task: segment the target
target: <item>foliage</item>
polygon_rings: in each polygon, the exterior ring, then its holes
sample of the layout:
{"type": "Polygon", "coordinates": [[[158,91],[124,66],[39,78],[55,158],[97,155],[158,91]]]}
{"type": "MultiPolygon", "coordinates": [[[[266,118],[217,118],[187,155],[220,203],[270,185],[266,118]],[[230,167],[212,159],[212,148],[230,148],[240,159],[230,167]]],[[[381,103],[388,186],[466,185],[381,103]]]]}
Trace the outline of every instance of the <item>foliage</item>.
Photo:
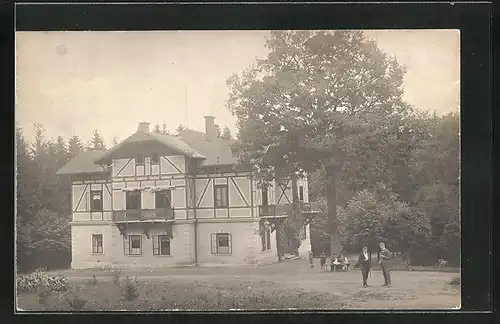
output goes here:
{"type": "Polygon", "coordinates": [[[92,138],[91,138],[89,150],[95,151],[96,150],[105,150],[106,148],[104,141],[104,140],[97,129],[95,130],[94,130],[92,138]]]}
{"type": "Polygon", "coordinates": [[[354,246],[358,249],[366,243],[371,251],[375,251],[379,242],[386,242],[392,251],[405,251],[411,246],[422,240],[427,239],[431,234],[431,228],[427,214],[410,207],[405,203],[399,201],[397,195],[383,183],[379,183],[374,189],[370,190],[365,189],[359,192],[350,200],[345,208],[340,208],[339,213],[339,219],[341,223],[341,228],[342,238],[346,245],[354,246]]]}
{"type": "Polygon", "coordinates": [[[17,291],[20,293],[27,293],[36,292],[44,290],[59,292],[66,291],[67,285],[66,278],[62,276],[57,277],[55,276],[48,276],[44,268],[37,268],[35,271],[26,276],[19,276],[17,279],[17,291]]]}
{"type": "Polygon", "coordinates": [[[253,167],[256,172],[267,178],[304,170],[311,172],[325,168],[326,174],[323,178],[331,191],[327,196],[328,204],[328,231],[334,246],[338,229],[336,213],[336,189],[333,183],[337,181],[346,182],[346,187],[354,192],[370,183],[375,183],[386,179],[387,154],[392,149],[399,130],[398,126],[413,110],[402,99],[402,83],[404,70],[395,59],[387,57],[378,47],[376,43],[367,39],[358,31],[273,31],[266,43],[270,51],[266,59],[258,61],[240,75],[232,76],[228,81],[231,91],[227,107],[237,118],[239,140],[235,147],[242,162],[253,167]],[[272,165],[265,164],[263,158],[271,144],[281,150],[272,165]]]}
{"type": "Polygon", "coordinates": [[[121,268],[114,268],[112,271],[112,281],[114,284],[118,284],[119,283],[122,270],[121,268]]]}
{"type": "Polygon", "coordinates": [[[87,303],[87,299],[86,299],[81,296],[83,293],[83,287],[78,286],[74,286],[68,293],[65,298],[71,310],[75,311],[79,311],[83,310],[83,309],[87,303]]]}
{"type": "Polygon", "coordinates": [[[232,139],[231,131],[230,130],[228,126],[225,126],[223,130],[221,135],[220,136],[221,139],[225,139],[228,140],[232,139]]]}
{"type": "Polygon", "coordinates": [[[124,281],[122,290],[122,294],[125,300],[130,301],[135,300],[139,296],[139,292],[137,288],[138,283],[134,284],[134,282],[132,282],[131,278],[127,276],[124,281]]]}

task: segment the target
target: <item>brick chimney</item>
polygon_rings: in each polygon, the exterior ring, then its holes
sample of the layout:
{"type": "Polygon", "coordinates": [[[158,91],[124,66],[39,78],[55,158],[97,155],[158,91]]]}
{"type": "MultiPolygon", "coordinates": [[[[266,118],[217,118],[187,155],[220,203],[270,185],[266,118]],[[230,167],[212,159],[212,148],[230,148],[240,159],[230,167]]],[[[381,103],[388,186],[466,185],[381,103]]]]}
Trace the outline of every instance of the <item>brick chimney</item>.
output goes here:
{"type": "Polygon", "coordinates": [[[151,125],[147,122],[140,122],[138,125],[137,132],[149,133],[149,125],[151,125]]]}
{"type": "Polygon", "coordinates": [[[217,137],[217,132],[216,127],[214,122],[215,118],[216,117],[210,116],[205,116],[205,129],[206,139],[209,141],[215,140],[217,137]]]}

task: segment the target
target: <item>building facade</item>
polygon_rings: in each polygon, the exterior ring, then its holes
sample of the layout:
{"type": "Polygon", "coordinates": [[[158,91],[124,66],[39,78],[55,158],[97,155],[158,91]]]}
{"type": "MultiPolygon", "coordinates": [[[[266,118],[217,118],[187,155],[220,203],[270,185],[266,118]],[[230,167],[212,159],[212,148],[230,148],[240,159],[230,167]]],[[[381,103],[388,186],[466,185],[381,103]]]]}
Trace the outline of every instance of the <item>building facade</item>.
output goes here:
{"type": "MultiPolygon", "coordinates": [[[[213,117],[205,117],[206,133],[184,130],[177,137],[149,132],[149,123],[140,123],[136,132],[109,151],[82,152],[59,170],[60,175],[70,176],[72,180],[72,220],[71,224],[72,268],[77,269],[116,266],[148,267],[237,265],[270,263],[278,260],[276,225],[287,215],[292,198],[291,180],[274,181],[267,188],[253,178],[252,173],[240,168],[231,150],[232,141],[218,138],[213,117]]],[[[299,202],[307,209],[312,210],[308,200],[307,179],[297,179],[296,183],[299,202]]],[[[307,254],[310,249],[309,226],[305,220],[301,235],[302,243],[298,253],[307,254]]]]}

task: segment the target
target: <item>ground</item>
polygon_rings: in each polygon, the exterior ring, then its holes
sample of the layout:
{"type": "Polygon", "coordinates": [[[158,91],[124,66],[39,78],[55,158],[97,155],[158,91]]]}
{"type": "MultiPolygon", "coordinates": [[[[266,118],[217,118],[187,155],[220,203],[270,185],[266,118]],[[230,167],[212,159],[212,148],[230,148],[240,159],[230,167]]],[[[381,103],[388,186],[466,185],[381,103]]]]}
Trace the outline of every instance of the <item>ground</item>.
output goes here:
{"type": "MultiPolygon", "coordinates": [[[[315,268],[310,268],[307,260],[286,260],[281,263],[258,267],[238,268],[231,267],[147,270],[122,270],[122,280],[127,276],[131,277],[139,292],[138,298],[130,302],[125,301],[122,293],[124,285],[119,286],[112,283],[111,272],[102,270],[62,271],[55,273],[66,276],[70,285],[82,285],[78,297],[88,300],[85,309],[91,310],[206,309],[275,309],[279,308],[326,309],[406,309],[410,308],[431,309],[455,308],[460,306],[460,286],[452,286],[447,283],[459,273],[436,271],[392,271],[393,286],[389,288],[382,287],[383,279],[381,272],[376,268],[369,279],[370,288],[362,288],[360,271],[356,269],[348,272],[322,272],[316,259],[315,268]],[[87,284],[94,274],[97,280],[95,285],[87,284]]],[[[66,298],[54,293],[45,305],[39,303],[35,294],[22,294],[18,296],[18,307],[27,310],[70,310],[66,298]]]]}

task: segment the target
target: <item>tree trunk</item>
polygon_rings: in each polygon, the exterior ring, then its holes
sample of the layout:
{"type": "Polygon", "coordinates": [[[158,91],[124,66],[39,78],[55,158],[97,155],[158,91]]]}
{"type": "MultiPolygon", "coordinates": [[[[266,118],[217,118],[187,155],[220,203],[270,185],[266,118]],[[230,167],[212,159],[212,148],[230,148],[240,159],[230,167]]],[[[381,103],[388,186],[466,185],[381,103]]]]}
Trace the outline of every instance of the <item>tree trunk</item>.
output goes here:
{"type": "Polygon", "coordinates": [[[339,226],[337,218],[337,201],[336,178],[336,170],[334,166],[329,166],[325,166],[327,180],[326,185],[326,190],[328,213],[328,226],[330,237],[330,254],[332,255],[335,253],[339,254],[341,251],[339,230],[339,226]]]}

